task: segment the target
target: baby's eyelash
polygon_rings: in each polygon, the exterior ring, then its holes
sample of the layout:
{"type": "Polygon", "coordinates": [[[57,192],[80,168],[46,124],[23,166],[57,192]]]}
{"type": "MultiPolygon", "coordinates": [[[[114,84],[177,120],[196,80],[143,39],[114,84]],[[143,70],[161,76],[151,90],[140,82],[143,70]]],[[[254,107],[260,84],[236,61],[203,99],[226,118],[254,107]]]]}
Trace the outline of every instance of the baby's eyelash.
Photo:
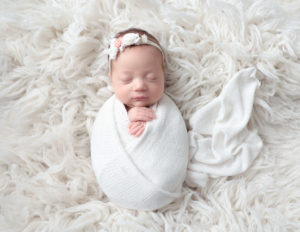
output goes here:
{"type": "Polygon", "coordinates": [[[132,77],[127,77],[125,78],[121,78],[121,81],[125,83],[128,83],[132,81],[132,77]]]}

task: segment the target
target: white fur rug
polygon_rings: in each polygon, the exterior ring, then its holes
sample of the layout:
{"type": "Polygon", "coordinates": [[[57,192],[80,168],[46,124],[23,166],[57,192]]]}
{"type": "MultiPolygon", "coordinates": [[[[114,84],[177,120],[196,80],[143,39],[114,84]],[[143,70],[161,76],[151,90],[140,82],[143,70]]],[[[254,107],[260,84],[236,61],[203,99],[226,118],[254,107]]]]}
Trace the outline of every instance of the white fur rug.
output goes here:
{"type": "Polygon", "coordinates": [[[77,0],[19,1],[1,0],[0,5],[0,152],[0,231],[153,231],[299,231],[300,225],[300,9],[299,0],[259,0],[255,1],[229,0],[220,1],[184,0],[153,1],[141,0],[99,0],[85,1],[77,0]],[[175,101],[187,121],[195,111],[214,99],[232,76],[241,68],[252,67],[257,68],[257,78],[261,81],[249,127],[256,128],[264,142],[264,148],[252,166],[244,173],[238,176],[211,179],[206,188],[192,189],[184,185],[184,197],[157,212],[136,211],[120,208],[109,202],[98,187],[91,165],[89,146],[89,136],[97,111],[112,92],[107,74],[107,58],[103,53],[112,34],[132,26],[146,29],[157,37],[167,52],[167,92],[175,101]]]}

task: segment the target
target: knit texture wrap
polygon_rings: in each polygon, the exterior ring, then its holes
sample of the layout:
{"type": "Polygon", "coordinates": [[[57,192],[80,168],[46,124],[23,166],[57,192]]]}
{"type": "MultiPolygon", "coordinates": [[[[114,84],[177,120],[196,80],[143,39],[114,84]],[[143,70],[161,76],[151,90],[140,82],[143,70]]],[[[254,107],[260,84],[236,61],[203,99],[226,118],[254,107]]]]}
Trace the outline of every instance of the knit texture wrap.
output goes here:
{"type": "Polygon", "coordinates": [[[95,173],[100,186],[104,193],[114,202],[122,206],[129,208],[147,210],[154,210],[162,207],[168,204],[180,196],[182,184],[185,178],[188,160],[188,150],[189,146],[187,133],[184,121],[178,108],[167,95],[164,95],[160,101],[152,107],[156,115],[155,119],[147,123],[145,130],[141,136],[137,138],[130,135],[128,131],[129,119],[124,105],[113,95],[102,107],[97,116],[94,126],[91,141],[91,148],[92,162],[95,173]]]}

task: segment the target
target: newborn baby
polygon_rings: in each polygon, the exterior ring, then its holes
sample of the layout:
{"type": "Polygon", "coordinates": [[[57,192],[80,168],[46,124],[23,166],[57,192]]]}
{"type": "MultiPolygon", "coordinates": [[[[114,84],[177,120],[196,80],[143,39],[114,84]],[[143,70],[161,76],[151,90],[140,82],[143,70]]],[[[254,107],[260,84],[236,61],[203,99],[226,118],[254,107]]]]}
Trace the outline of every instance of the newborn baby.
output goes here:
{"type": "Polygon", "coordinates": [[[156,39],[148,32],[138,29],[130,29],[117,34],[111,42],[109,52],[109,74],[115,94],[103,104],[96,118],[91,139],[91,157],[94,170],[101,189],[113,202],[128,208],[148,210],[155,210],[168,204],[180,196],[182,185],[185,178],[188,160],[188,138],[186,128],[180,112],[174,103],[164,92],[164,55],[161,47],[156,39]]]}
{"type": "Polygon", "coordinates": [[[126,107],[130,121],[129,130],[130,134],[139,137],[145,129],[145,123],[155,118],[155,112],[149,107],[160,100],[163,95],[164,89],[164,70],[163,53],[157,41],[153,36],[146,32],[131,29],[118,34],[116,39],[111,45],[113,52],[115,47],[116,47],[125,51],[117,55],[117,57],[110,57],[110,76],[112,81],[112,85],[116,96],[126,107]],[[152,45],[144,44],[137,46],[130,45],[124,50],[124,43],[132,38],[135,40],[134,35],[138,35],[138,39],[142,40],[142,36],[150,41],[152,45]],[[124,35],[126,41],[122,40],[124,35]],[[136,34],[128,32],[137,32],[136,34]]]}

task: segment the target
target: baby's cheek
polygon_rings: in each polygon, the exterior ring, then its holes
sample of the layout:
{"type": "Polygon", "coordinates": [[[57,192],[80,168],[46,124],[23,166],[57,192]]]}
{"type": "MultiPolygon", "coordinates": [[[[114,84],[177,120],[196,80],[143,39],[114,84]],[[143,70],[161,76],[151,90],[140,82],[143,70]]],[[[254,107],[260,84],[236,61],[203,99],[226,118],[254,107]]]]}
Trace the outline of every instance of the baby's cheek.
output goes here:
{"type": "Polygon", "coordinates": [[[126,103],[127,103],[128,98],[129,94],[129,92],[127,88],[119,86],[120,87],[116,89],[115,92],[116,96],[118,97],[121,102],[126,103]]]}
{"type": "Polygon", "coordinates": [[[155,93],[155,96],[157,99],[158,100],[161,98],[164,92],[164,84],[160,84],[162,85],[157,86],[155,93]]]}

